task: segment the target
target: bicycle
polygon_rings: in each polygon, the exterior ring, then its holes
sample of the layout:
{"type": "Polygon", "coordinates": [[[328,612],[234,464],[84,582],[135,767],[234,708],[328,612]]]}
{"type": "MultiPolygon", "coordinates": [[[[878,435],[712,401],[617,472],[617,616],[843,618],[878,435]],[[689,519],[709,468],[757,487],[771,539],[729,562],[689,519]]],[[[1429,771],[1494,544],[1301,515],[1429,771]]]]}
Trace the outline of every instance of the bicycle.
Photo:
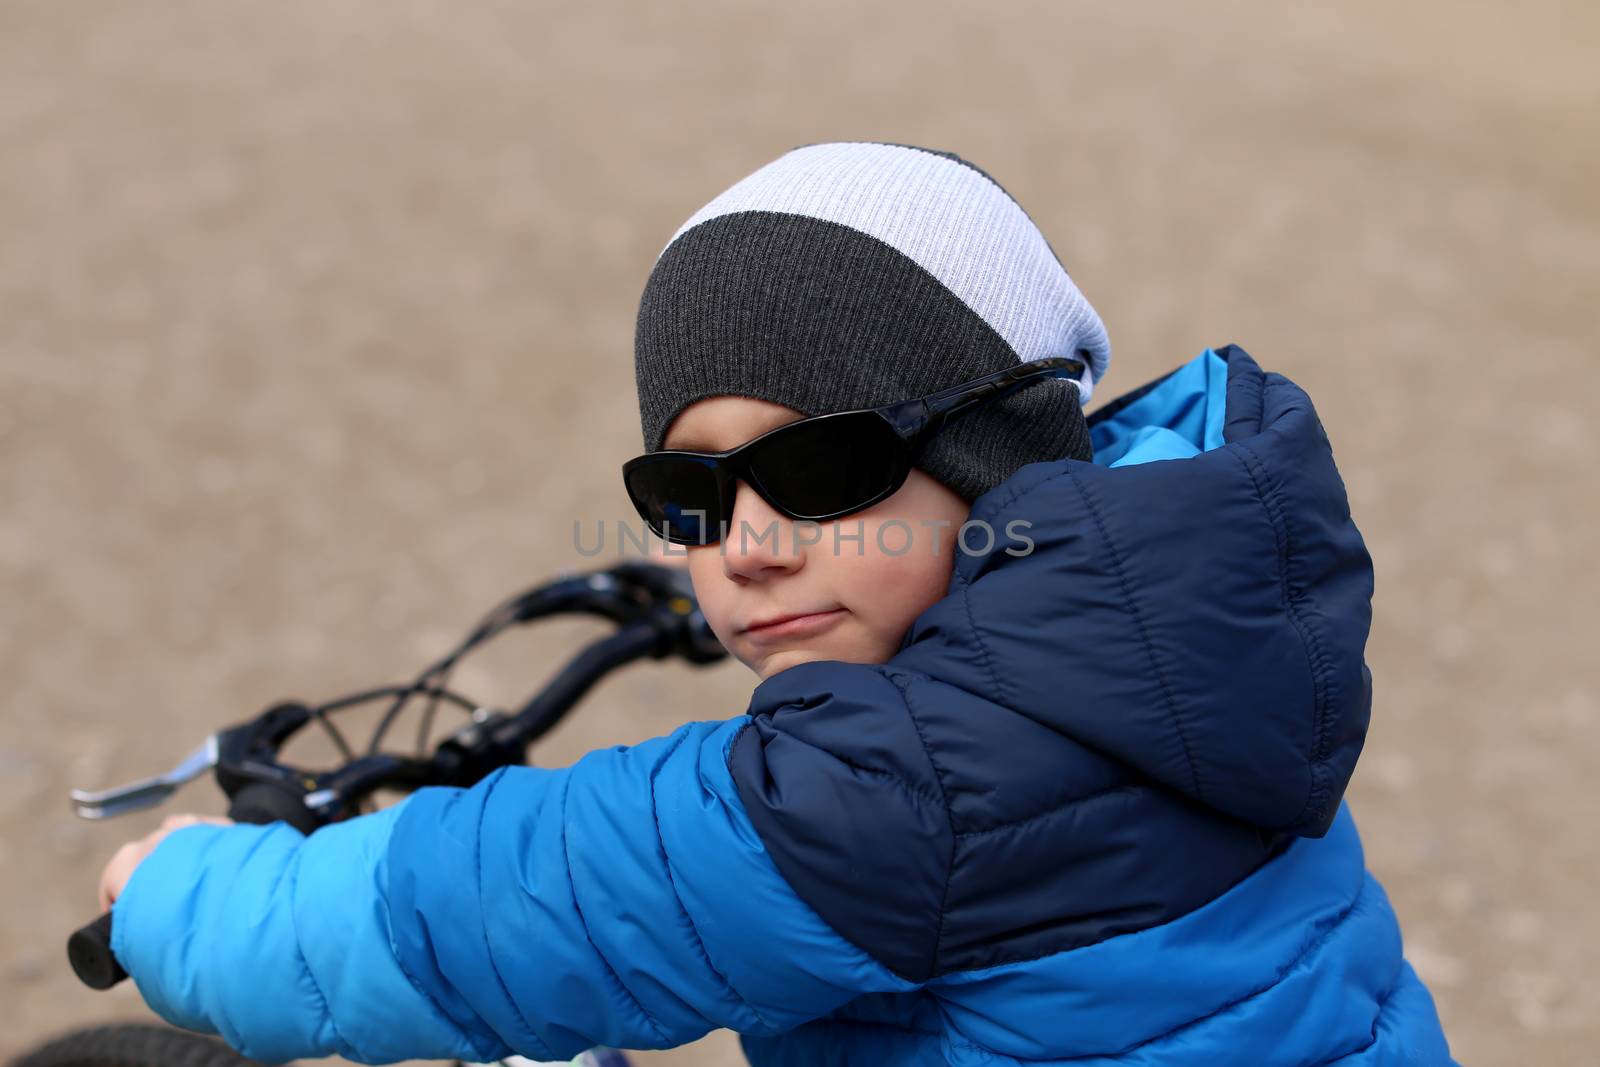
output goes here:
{"type": "MultiPolygon", "coordinates": [[[[237,822],[268,823],[281,819],[308,835],[329,824],[365,813],[378,789],[409,791],[428,785],[471,786],[502,766],[527,762],[529,746],[558,724],[603,674],[636,660],[678,657],[701,667],[728,656],[699,609],[686,570],[641,560],[581,574],[573,570],[500,603],[459,644],[410,683],[362,690],[313,706],[295,700],[273,704],[251,719],[210,735],[170,772],[100,792],[72,791],[74,812],[88,819],[111,818],[162,803],[184,784],[210,770],[229,800],[228,816],[237,822]],[[616,631],[585,646],[513,715],[481,705],[448,688],[449,674],[466,653],[513,627],[540,619],[569,614],[593,614],[617,623],[616,631]],[[278,754],[289,738],[315,721],[325,730],[345,762],[328,770],[312,771],[282,763],[278,754]],[[359,756],[330,717],[333,713],[387,697],[393,698],[359,756]],[[378,751],[385,734],[413,699],[426,698],[417,734],[417,755],[408,757],[378,751]],[[441,702],[465,711],[470,720],[423,755],[441,702]]],[[[159,1024],[120,1023],[73,1030],[15,1059],[11,1067],[244,1067],[254,1064],[217,1038],[159,1024]]],[[[67,956],[76,975],[92,989],[107,990],[128,976],[110,950],[110,911],[70,935],[67,956]]],[[[624,1052],[595,1047],[569,1062],[584,1067],[628,1067],[624,1052]]],[[[494,1062],[511,1067],[538,1067],[549,1062],[514,1056],[494,1062]]],[[[487,1067],[457,1060],[456,1067],[487,1067]]]]}

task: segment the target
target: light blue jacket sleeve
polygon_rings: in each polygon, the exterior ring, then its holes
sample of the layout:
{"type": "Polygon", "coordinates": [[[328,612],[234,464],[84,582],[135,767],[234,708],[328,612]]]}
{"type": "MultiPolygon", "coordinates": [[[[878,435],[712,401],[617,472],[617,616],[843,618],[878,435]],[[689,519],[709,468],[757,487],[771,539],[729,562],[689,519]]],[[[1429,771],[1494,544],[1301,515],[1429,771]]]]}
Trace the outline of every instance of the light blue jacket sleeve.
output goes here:
{"type": "Polygon", "coordinates": [[[663,738],[591,752],[569,768],[503,767],[472,788],[425,787],[393,807],[303,836],[288,826],[190,826],[174,831],[140,864],[114,906],[113,949],[153,1010],[177,1026],[220,1035],[239,1052],[266,1063],[333,1054],[368,1064],[432,1058],[490,1060],[513,1052],[537,1059],[566,1059],[595,1044],[638,1049],[678,1046],[718,1027],[770,1036],[826,1014],[863,993],[914,989],[834,932],[794,892],[776,869],[744,811],[726,765],[727,749],[747,717],[687,724],[663,738]]]}

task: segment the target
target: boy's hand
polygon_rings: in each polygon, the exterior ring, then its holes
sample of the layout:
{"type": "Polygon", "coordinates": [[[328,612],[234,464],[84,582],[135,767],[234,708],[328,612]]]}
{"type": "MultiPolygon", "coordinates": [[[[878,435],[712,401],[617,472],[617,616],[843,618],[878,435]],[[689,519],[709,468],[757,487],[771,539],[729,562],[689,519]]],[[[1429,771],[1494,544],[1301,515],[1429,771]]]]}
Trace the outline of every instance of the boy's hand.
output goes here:
{"type": "Polygon", "coordinates": [[[202,823],[233,825],[233,820],[223,817],[188,814],[175,814],[167,817],[159,828],[142,838],[125,844],[114,854],[101,875],[98,890],[99,905],[102,912],[109,911],[114,901],[121,893],[131,875],[140,862],[151,853],[166,835],[177,828],[202,823]]]}

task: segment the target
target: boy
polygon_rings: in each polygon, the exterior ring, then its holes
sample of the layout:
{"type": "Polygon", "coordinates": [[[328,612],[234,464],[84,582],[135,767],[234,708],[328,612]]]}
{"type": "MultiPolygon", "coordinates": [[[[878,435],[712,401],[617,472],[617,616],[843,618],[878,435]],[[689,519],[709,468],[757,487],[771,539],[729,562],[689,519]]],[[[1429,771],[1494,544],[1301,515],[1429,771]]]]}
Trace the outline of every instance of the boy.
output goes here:
{"type": "Polygon", "coordinates": [[[115,897],[114,950],[156,1012],[268,1061],[334,1053],[368,1063],[427,1057],[564,1059],[589,1046],[667,1048],[728,1026],[755,1064],[1449,1064],[1430,994],[1402,958],[1399,929],[1341,800],[1368,725],[1371,568],[1321,426],[1305,393],[1232,346],[1202,355],[1084,419],[1081,406],[1106,371],[1110,349],[1100,320],[1021,209],[990,177],[956,157],[902,145],[846,143],[797,148],[733,186],[690,219],[660,255],[641,299],[635,359],[646,454],[626,466],[626,486],[641,515],[685,549],[699,600],[720,639],[761,678],[746,716],[688,724],[665,738],[590,753],[569,769],[505,768],[470,790],[426,788],[391,808],[304,836],[285,826],[181,826],[106,895],[115,897]],[[884,418],[836,413],[896,404],[884,418]]]}

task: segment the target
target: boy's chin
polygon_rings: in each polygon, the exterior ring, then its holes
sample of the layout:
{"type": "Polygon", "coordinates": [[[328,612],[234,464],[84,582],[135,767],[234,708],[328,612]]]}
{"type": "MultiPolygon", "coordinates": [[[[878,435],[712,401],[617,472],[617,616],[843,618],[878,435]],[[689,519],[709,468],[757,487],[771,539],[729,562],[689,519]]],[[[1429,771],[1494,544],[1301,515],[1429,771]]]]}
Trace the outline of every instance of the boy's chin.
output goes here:
{"type": "Polygon", "coordinates": [[[758,677],[763,681],[791,667],[823,658],[808,650],[785,650],[768,656],[759,663],[751,666],[758,677]]]}
{"type": "Polygon", "coordinates": [[[885,663],[887,658],[879,658],[863,651],[846,652],[824,647],[807,647],[801,646],[777,650],[755,662],[746,664],[763,681],[789,668],[803,663],[825,661],[859,663],[885,663]]]}

